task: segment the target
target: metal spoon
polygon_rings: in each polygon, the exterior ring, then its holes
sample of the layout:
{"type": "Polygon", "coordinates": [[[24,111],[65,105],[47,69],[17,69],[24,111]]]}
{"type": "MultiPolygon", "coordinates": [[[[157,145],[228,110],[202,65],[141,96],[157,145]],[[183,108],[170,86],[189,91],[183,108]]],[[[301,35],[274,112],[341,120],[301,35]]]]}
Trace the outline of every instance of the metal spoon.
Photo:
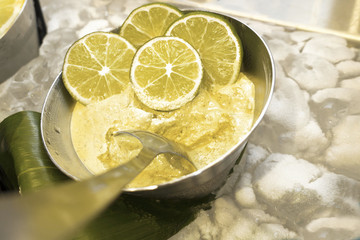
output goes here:
{"type": "Polygon", "coordinates": [[[143,147],[142,151],[139,154],[141,158],[151,159],[155,158],[158,154],[168,153],[176,155],[181,158],[176,158],[176,162],[172,159],[168,160],[174,167],[184,169],[191,172],[198,170],[193,163],[189,158],[186,151],[184,150],[182,146],[160,135],[152,133],[147,131],[137,130],[127,130],[125,131],[118,131],[113,133],[113,136],[120,136],[126,134],[134,137],[140,141],[143,147]]]}
{"type": "Polygon", "coordinates": [[[128,134],[135,137],[141,141],[143,147],[139,154],[127,162],[105,173],[80,182],[73,181],[45,189],[41,191],[27,194],[21,197],[17,194],[10,194],[0,199],[0,234],[3,239],[11,240],[68,239],[78,229],[79,229],[96,216],[110,204],[121,193],[122,189],[142,171],[158,154],[165,153],[170,153],[182,156],[184,160],[181,164],[188,164],[195,168],[191,161],[188,160],[187,155],[179,146],[165,138],[155,134],[143,131],[120,131],[113,134],[116,137],[124,134],[128,134]]]}

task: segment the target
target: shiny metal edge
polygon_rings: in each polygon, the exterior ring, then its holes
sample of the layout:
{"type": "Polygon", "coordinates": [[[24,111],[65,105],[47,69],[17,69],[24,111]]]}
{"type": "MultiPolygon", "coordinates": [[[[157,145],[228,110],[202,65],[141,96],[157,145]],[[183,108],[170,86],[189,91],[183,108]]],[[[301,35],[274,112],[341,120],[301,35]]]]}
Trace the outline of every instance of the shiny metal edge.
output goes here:
{"type": "Polygon", "coordinates": [[[0,84],[12,76],[24,65],[39,55],[39,42],[37,30],[37,26],[34,5],[32,0],[25,0],[23,5],[18,15],[13,23],[9,29],[4,34],[0,39],[0,84]]]}

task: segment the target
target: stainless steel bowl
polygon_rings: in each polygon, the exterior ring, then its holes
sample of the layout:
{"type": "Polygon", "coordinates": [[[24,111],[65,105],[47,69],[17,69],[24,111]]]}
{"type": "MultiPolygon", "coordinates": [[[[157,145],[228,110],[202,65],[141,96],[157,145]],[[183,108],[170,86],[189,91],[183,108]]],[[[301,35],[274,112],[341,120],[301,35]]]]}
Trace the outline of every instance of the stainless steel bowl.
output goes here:
{"type": "MultiPolygon", "coordinates": [[[[262,119],[267,108],[273,91],[275,78],[275,69],[273,59],[269,49],[261,37],[247,25],[236,19],[227,16],[223,16],[232,23],[242,41],[244,53],[242,71],[253,76],[256,91],[255,116],[255,120],[252,128],[243,140],[239,142],[222,157],[213,162],[206,167],[186,176],[163,184],[147,187],[125,189],[125,192],[149,197],[162,198],[192,198],[205,196],[217,189],[224,183],[244,148],[250,135],[258,125],[262,119]]],[[[68,93],[63,84],[61,73],[55,80],[48,94],[43,107],[41,119],[41,131],[44,144],[51,159],[58,168],[73,179],[80,180],[91,177],[92,175],[79,159],[72,144],[70,133],[70,123],[73,109],[75,102],[68,93]]]]}
{"type": "Polygon", "coordinates": [[[17,70],[28,62],[32,59],[38,56],[39,42],[37,28],[36,17],[34,8],[34,4],[33,0],[25,0],[22,8],[17,18],[11,28],[6,32],[4,36],[0,38],[0,83],[4,81],[13,75],[17,70]]]}

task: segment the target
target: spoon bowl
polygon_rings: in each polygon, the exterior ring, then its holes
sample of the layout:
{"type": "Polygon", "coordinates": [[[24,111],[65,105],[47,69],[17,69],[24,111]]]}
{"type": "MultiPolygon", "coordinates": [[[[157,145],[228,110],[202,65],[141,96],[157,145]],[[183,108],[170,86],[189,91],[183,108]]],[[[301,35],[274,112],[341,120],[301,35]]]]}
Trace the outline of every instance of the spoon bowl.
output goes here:
{"type": "Polygon", "coordinates": [[[177,168],[189,170],[192,172],[196,171],[197,169],[193,162],[189,159],[188,155],[181,145],[174,142],[160,135],[146,131],[140,130],[126,130],[122,131],[118,131],[111,134],[116,137],[126,134],[134,137],[140,141],[142,146],[142,149],[139,154],[142,158],[146,158],[153,159],[158,155],[167,153],[176,155],[180,157],[174,161],[170,161],[170,164],[177,168]]]}

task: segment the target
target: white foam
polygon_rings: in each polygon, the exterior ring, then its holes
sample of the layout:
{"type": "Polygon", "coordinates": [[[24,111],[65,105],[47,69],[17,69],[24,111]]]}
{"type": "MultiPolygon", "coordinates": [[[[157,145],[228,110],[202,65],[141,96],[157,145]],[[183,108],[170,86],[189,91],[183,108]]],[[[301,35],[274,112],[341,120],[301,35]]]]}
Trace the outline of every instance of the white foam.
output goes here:
{"type": "Polygon", "coordinates": [[[326,152],[326,163],[335,171],[346,175],[354,178],[355,179],[360,180],[359,170],[360,168],[360,149],[359,145],[360,141],[360,116],[348,116],[343,119],[333,130],[333,137],[332,142],[330,146],[326,152]]]}
{"type": "Polygon", "coordinates": [[[291,55],[285,59],[282,63],[286,73],[299,84],[300,87],[311,92],[324,88],[335,87],[338,79],[338,72],[334,65],[325,59],[312,54],[304,53],[299,55],[291,55]]]}
{"type": "Polygon", "coordinates": [[[289,34],[291,39],[292,40],[298,43],[301,42],[305,42],[311,39],[312,38],[320,35],[319,33],[304,31],[294,31],[289,34]]]}
{"type": "Polygon", "coordinates": [[[308,94],[300,89],[298,85],[292,80],[288,78],[277,78],[277,83],[279,87],[275,91],[272,98],[271,103],[268,109],[266,116],[273,122],[282,126],[287,129],[297,129],[301,128],[306,125],[310,118],[310,112],[308,104],[308,94]]]}
{"type": "Polygon", "coordinates": [[[329,217],[319,218],[312,221],[306,226],[306,230],[312,233],[320,232],[324,232],[324,228],[333,232],[337,231],[341,232],[346,231],[347,233],[340,236],[343,239],[347,238],[348,239],[352,239],[358,237],[360,234],[360,219],[356,217],[350,216],[346,216],[342,217],[338,217],[338,218],[333,217],[329,217]]]}
{"type": "Polygon", "coordinates": [[[360,76],[360,62],[349,60],[348,61],[344,61],[337,64],[336,67],[338,69],[340,78],[343,79],[351,78],[360,76]]]}
{"type": "MultiPolygon", "coordinates": [[[[313,159],[314,157],[321,156],[328,145],[329,142],[319,125],[314,118],[311,118],[307,124],[304,127],[283,133],[280,134],[280,139],[281,137],[282,144],[278,150],[279,152],[286,153],[291,153],[295,155],[295,156],[299,156],[308,159],[308,158],[313,159]]],[[[312,161],[316,161],[315,159],[312,161]]]]}
{"type": "Polygon", "coordinates": [[[255,194],[252,187],[252,175],[249,173],[244,173],[241,178],[236,187],[235,198],[238,203],[243,207],[248,208],[254,208],[258,207],[258,205],[255,194]]]}
{"type": "Polygon", "coordinates": [[[340,82],[340,86],[343,88],[357,89],[360,90],[360,76],[358,77],[356,77],[351,79],[347,79],[340,82]]]}
{"type": "Polygon", "coordinates": [[[100,31],[111,31],[112,29],[111,25],[110,27],[108,21],[104,19],[96,19],[88,22],[79,30],[77,32],[77,36],[80,38],[90,33],[100,31]]]}
{"type": "Polygon", "coordinates": [[[348,105],[348,113],[351,114],[355,114],[360,113],[360,91],[359,89],[347,88],[328,88],[326,89],[320,90],[315,93],[311,98],[315,103],[322,103],[330,99],[335,99],[346,102],[348,105]]]}
{"type": "Polygon", "coordinates": [[[282,40],[276,39],[272,39],[268,41],[269,48],[270,47],[272,50],[273,48],[272,53],[275,59],[279,60],[277,61],[284,60],[291,54],[298,54],[299,52],[299,50],[296,45],[291,45],[286,42],[282,40]]]}
{"type": "Polygon", "coordinates": [[[260,194],[264,199],[275,200],[281,199],[285,194],[295,192],[304,188],[310,182],[315,180],[321,175],[321,171],[314,165],[304,160],[297,159],[291,155],[281,154],[272,154],[262,163],[255,169],[253,179],[254,186],[257,194],[260,194]]]}
{"type": "Polygon", "coordinates": [[[329,36],[324,35],[320,35],[308,41],[304,47],[303,53],[308,53],[316,55],[329,61],[329,62],[336,63],[341,61],[353,59],[355,57],[355,53],[349,48],[347,48],[347,43],[345,39],[339,37],[328,35],[329,36]]]}

